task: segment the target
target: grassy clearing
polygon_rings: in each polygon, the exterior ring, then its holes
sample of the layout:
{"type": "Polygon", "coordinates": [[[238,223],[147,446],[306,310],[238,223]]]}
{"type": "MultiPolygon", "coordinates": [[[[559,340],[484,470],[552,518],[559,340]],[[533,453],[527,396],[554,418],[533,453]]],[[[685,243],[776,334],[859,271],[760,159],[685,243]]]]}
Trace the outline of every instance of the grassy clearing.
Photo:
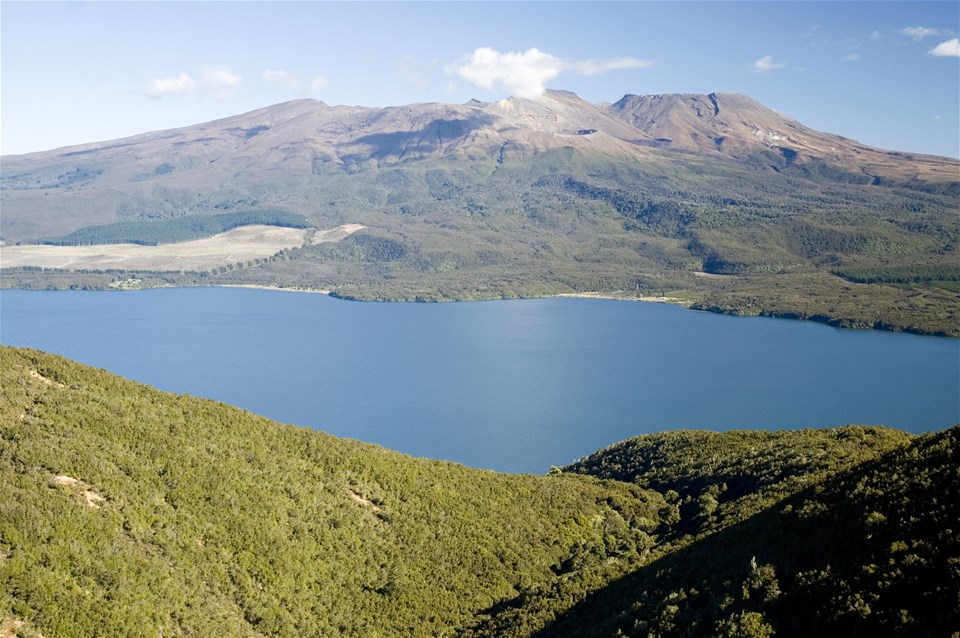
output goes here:
{"type": "Polygon", "coordinates": [[[340,240],[359,230],[360,226],[354,224],[323,231],[262,225],[244,226],[203,239],[159,245],[117,244],[67,246],[51,245],[30,245],[6,246],[0,249],[4,268],[24,267],[69,270],[112,270],[168,272],[205,271],[270,257],[284,250],[302,247],[305,242],[313,244],[340,240]]]}

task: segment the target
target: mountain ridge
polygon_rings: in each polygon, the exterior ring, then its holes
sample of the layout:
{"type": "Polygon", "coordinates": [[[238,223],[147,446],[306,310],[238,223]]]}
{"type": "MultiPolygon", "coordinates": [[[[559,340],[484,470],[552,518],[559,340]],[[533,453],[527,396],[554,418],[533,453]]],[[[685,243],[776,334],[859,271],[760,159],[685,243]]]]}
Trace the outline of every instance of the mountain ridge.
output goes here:
{"type": "MultiPolygon", "coordinates": [[[[656,140],[667,141],[657,134],[654,120],[658,109],[674,109],[677,102],[684,102],[702,117],[701,106],[713,112],[713,118],[720,115],[720,101],[725,102],[723,109],[725,116],[730,109],[738,113],[750,111],[767,119],[772,115],[792,127],[799,127],[808,132],[816,132],[742,94],[719,92],[703,93],[625,94],[615,102],[588,103],[573,92],[557,89],[549,89],[539,98],[519,98],[511,96],[490,102],[473,99],[461,104],[438,102],[425,102],[379,107],[344,105],[330,105],[320,99],[310,98],[299,98],[196,124],[146,132],[104,141],[95,141],[17,154],[3,155],[9,159],[51,154],[72,154],[109,148],[104,146],[153,139],[192,129],[215,129],[233,122],[248,122],[258,119],[271,127],[319,109],[339,112],[386,113],[404,109],[445,107],[475,109],[507,115],[519,104],[555,105],[576,103],[580,109],[591,110],[629,123],[631,119],[641,134],[638,141],[648,143],[656,140]],[[634,112],[639,103],[645,112],[640,117],[634,112]],[[295,112],[279,120],[276,116],[288,111],[295,112]]],[[[820,133],[842,141],[856,144],[862,148],[896,154],[902,157],[936,158],[957,161],[952,158],[917,152],[887,150],[861,143],[841,135],[820,133]]],[[[621,139],[627,139],[637,131],[631,131],[621,139]]]]}

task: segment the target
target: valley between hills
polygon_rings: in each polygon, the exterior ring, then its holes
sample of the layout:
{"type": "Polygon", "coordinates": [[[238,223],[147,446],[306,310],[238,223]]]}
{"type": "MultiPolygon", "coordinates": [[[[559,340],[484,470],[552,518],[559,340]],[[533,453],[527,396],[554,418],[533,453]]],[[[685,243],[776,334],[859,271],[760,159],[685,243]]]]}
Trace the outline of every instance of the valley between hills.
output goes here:
{"type": "Polygon", "coordinates": [[[380,447],[275,422],[214,401],[163,393],[108,373],[37,351],[0,346],[0,630],[4,636],[490,636],[948,636],[960,629],[960,539],[955,526],[960,517],[960,426],[918,436],[876,425],[787,431],[677,431],[646,435],[616,444],[541,476],[503,474],[395,453],[380,447]]]}
{"type": "Polygon", "coordinates": [[[960,272],[956,249],[960,236],[960,163],[953,159],[877,149],[808,128],[738,94],[626,96],[611,104],[591,104],[566,91],[548,91],[542,98],[376,108],[331,106],[315,100],[299,100],[196,126],[2,159],[0,198],[3,207],[0,286],[53,289],[217,285],[245,285],[333,291],[336,296],[361,300],[442,301],[591,293],[622,298],[668,298],[711,312],[807,318],[841,326],[960,336],[960,272]],[[51,261],[36,255],[54,249],[130,254],[142,248],[116,245],[171,246],[230,233],[227,250],[195,261],[51,261]],[[253,224],[277,225],[302,237],[254,250],[236,237],[253,224]],[[350,224],[364,227],[338,241],[312,241],[313,234],[350,224]]]}

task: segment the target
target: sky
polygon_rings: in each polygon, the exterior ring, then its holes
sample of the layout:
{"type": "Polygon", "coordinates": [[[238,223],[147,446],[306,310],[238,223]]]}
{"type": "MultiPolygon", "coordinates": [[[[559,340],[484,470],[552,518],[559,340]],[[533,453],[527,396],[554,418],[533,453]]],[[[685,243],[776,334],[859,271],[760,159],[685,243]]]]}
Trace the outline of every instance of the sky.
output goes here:
{"type": "Polygon", "coordinates": [[[960,2],[938,2],[419,2],[20,2],[0,0],[0,154],[18,154],[196,124],[307,96],[332,105],[388,106],[422,102],[492,101],[512,95],[535,98],[545,88],[570,90],[592,103],[613,102],[627,94],[735,92],[745,94],[807,126],[887,149],[960,157],[960,2]]]}

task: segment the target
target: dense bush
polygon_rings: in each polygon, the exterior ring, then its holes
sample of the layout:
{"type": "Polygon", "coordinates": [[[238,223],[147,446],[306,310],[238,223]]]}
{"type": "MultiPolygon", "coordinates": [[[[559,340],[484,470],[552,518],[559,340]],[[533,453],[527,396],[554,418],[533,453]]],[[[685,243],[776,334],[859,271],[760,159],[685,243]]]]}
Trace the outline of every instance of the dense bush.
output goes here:
{"type": "Polygon", "coordinates": [[[216,402],[172,396],[46,354],[2,348],[2,400],[0,404],[0,597],[0,623],[8,616],[25,620],[49,636],[203,635],[208,636],[429,636],[451,632],[479,612],[533,584],[544,586],[600,565],[619,574],[649,550],[664,501],[656,492],[575,475],[513,476],[405,456],[378,447],[276,423],[216,402]]]}
{"type": "Polygon", "coordinates": [[[308,228],[309,224],[303,215],[278,210],[253,210],[249,211],[206,215],[201,214],[149,221],[132,221],[85,227],[63,236],[38,240],[40,244],[69,246],[129,243],[143,245],[155,245],[180,242],[212,236],[242,226],[260,224],[296,228],[308,228]]]}
{"type": "Polygon", "coordinates": [[[275,423],[220,403],[166,394],[44,353],[1,347],[0,352],[0,625],[57,636],[221,635],[240,636],[617,636],[808,636],[944,636],[959,627],[960,549],[955,521],[960,520],[960,427],[918,438],[886,428],[851,426],[827,430],[663,433],[625,441],[546,476],[512,476],[410,457],[374,446],[275,423]]]}

